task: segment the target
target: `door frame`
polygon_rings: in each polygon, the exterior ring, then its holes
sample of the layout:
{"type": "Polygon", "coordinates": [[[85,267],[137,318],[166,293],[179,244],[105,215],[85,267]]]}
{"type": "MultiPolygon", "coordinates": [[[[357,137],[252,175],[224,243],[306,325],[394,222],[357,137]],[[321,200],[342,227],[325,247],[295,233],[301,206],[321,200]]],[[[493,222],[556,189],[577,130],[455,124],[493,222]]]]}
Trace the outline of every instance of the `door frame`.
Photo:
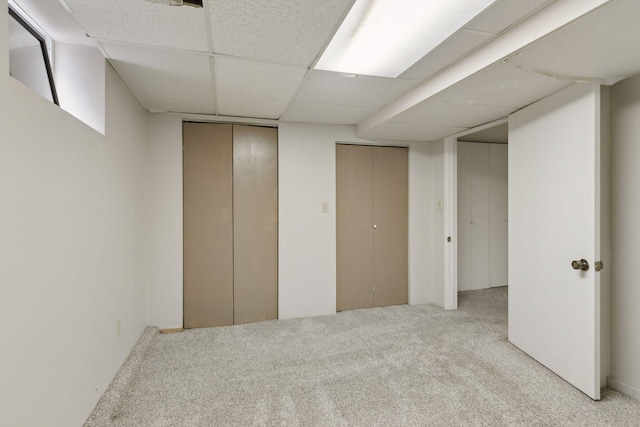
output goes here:
{"type": "Polygon", "coordinates": [[[458,193],[457,182],[457,138],[508,123],[508,116],[449,136],[444,138],[444,198],[443,203],[444,219],[444,310],[458,310],[458,277],[457,202],[458,193]]]}

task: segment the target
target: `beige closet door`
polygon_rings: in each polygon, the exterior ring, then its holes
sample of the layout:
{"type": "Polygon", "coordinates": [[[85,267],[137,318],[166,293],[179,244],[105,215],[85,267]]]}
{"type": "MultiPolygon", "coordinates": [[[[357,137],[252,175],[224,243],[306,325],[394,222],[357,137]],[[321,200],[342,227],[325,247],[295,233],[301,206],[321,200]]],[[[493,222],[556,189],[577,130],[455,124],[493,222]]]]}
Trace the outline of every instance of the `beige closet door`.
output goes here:
{"type": "Polygon", "coordinates": [[[391,147],[373,147],[373,174],[374,250],[374,306],[385,306],[403,304],[408,303],[408,149],[391,147]]]}
{"type": "Polygon", "coordinates": [[[270,128],[234,125],[233,148],[234,223],[233,230],[234,252],[234,323],[239,324],[276,319],[278,314],[277,295],[278,272],[277,267],[277,254],[278,250],[277,235],[278,200],[277,193],[277,129],[270,128]]]}
{"type": "Polygon", "coordinates": [[[337,294],[336,311],[374,307],[373,288],[373,179],[373,146],[336,145],[336,200],[337,266],[336,288],[337,294]]]}
{"type": "Polygon", "coordinates": [[[183,123],[183,136],[184,152],[183,156],[184,228],[184,327],[188,328],[233,325],[233,266],[232,181],[232,125],[226,125],[195,123],[183,123]]]}
{"type": "Polygon", "coordinates": [[[337,219],[337,311],[343,310],[402,304],[408,302],[408,149],[401,148],[343,145],[337,145],[336,151],[337,219]]]}

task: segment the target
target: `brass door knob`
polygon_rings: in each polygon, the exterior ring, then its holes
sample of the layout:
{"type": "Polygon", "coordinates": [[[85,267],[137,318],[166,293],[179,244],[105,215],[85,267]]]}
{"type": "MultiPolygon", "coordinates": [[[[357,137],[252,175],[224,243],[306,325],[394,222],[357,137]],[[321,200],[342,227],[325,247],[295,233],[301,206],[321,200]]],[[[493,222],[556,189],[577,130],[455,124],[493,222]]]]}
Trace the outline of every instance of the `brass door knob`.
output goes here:
{"type": "Polygon", "coordinates": [[[579,260],[573,260],[571,264],[573,269],[578,270],[587,271],[589,268],[589,264],[587,260],[583,259],[579,260]]]}

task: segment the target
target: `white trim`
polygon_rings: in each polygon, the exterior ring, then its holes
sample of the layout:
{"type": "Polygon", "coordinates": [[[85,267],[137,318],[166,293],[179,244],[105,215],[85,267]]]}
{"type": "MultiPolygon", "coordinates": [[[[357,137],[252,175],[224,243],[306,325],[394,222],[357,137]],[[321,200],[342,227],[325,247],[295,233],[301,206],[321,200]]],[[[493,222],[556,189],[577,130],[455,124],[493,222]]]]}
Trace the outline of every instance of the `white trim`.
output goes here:
{"type": "Polygon", "coordinates": [[[458,309],[457,288],[458,290],[457,277],[458,270],[457,265],[457,139],[455,136],[445,137],[444,144],[444,241],[444,308],[447,310],[454,310],[458,309]],[[447,241],[450,237],[451,241],[447,241]]]}
{"type": "Polygon", "coordinates": [[[613,377],[609,376],[607,379],[607,383],[608,387],[623,393],[637,400],[640,400],[640,388],[635,387],[619,380],[613,377]]]}

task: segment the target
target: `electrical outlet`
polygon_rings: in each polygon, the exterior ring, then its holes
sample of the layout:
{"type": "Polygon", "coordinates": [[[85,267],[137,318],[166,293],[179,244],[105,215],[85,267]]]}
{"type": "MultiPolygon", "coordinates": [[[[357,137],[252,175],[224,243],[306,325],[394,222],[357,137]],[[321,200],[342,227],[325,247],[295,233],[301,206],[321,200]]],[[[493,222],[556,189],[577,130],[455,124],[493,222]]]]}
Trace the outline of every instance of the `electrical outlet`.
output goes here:
{"type": "Polygon", "coordinates": [[[121,332],[121,319],[116,319],[116,336],[120,336],[121,332]]]}

